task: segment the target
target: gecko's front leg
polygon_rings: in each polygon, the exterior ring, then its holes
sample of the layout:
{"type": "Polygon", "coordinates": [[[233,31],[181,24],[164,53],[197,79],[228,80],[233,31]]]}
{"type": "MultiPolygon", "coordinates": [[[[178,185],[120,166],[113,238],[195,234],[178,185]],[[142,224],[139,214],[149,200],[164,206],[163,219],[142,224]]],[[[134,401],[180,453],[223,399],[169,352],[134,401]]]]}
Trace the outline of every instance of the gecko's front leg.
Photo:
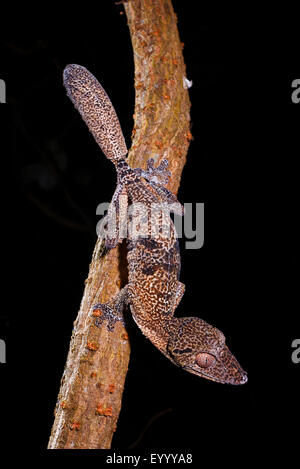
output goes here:
{"type": "Polygon", "coordinates": [[[113,299],[106,303],[98,303],[93,306],[93,316],[96,316],[95,323],[96,327],[101,327],[104,321],[107,320],[107,329],[113,332],[116,322],[120,321],[125,326],[123,312],[128,303],[128,286],[127,284],[113,299]]]}

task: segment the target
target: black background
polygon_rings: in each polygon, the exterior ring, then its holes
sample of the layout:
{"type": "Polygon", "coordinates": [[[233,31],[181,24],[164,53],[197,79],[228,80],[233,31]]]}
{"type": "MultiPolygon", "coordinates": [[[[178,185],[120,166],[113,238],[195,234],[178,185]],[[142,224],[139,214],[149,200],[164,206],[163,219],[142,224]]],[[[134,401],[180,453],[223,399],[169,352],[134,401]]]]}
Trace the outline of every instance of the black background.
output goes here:
{"type": "MultiPolygon", "coordinates": [[[[132,350],[120,417],[112,446],[121,452],[130,449],[138,454],[151,448],[160,451],[170,448],[192,453],[198,459],[205,452],[216,458],[220,454],[229,462],[239,457],[248,458],[263,448],[266,455],[279,453],[283,444],[274,445],[278,437],[289,436],[288,456],[293,450],[299,416],[297,390],[300,366],[291,362],[291,341],[299,336],[296,321],[299,311],[296,301],[297,275],[297,171],[300,106],[291,102],[291,81],[300,77],[300,67],[289,47],[265,34],[259,39],[255,27],[239,31],[202,22],[184,2],[174,1],[187,69],[187,78],[194,81],[190,93],[193,136],[178,196],[180,202],[205,202],[205,243],[201,250],[186,250],[181,242],[182,266],[181,280],[186,284],[186,292],[176,314],[199,316],[223,331],[230,348],[248,373],[247,385],[235,387],[209,382],[176,368],[149,343],[131,321],[129,328],[132,350]],[[269,451],[267,443],[271,435],[274,446],[269,451]]],[[[53,421],[53,413],[70,340],[73,322],[76,318],[95,241],[96,207],[100,202],[109,201],[114,191],[116,178],[113,166],[102,154],[69,100],[62,85],[62,70],[69,62],[84,65],[99,79],[115,106],[127,143],[130,147],[134,107],[134,69],[130,38],[122,6],[105,1],[96,37],[67,36],[63,39],[31,40],[1,40],[0,76],[7,84],[7,104],[0,104],[2,173],[2,305],[0,315],[0,336],[7,344],[7,364],[0,364],[2,445],[7,448],[19,447],[41,455],[46,448],[53,421]]]]}

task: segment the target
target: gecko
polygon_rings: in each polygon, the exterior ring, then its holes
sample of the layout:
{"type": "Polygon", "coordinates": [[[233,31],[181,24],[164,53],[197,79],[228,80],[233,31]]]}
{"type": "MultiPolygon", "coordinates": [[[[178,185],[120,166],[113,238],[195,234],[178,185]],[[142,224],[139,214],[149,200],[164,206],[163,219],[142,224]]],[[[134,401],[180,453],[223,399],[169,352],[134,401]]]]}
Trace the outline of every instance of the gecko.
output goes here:
{"type": "MultiPolygon", "coordinates": [[[[166,186],[171,174],[167,169],[168,161],[164,158],[156,168],[152,157],[147,160],[147,170],[139,168],[131,168],[126,159],[128,151],[116,112],[108,96],[96,78],[83,66],[72,64],[66,66],[63,73],[63,82],[69,97],[85,122],[105,156],[114,164],[117,174],[117,186],[107,213],[105,223],[109,223],[114,212],[119,227],[121,213],[129,213],[130,207],[141,207],[138,219],[139,223],[133,235],[127,234],[128,284],[106,303],[99,303],[93,306],[94,311],[99,310],[99,317],[95,319],[95,324],[100,327],[106,320],[108,330],[112,331],[117,321],[124,322],[124,309],[129,307],[134,321],[142,332],[172,363],[185,370],[198,376],[217,382],[238,385],[248,382],[247,374],[226,345],[224,334],[218,329],[198,317],[175,317],[174,313],[185,291],[185,285],[179,280],[181,263],[177,233],[169,213],[163,214],[161,210],[153,211],[153,207],[168,204],[175,213],[183,213],[183,208],[175,196],[166,186]],[[150,218],[152,228],[156,228],[155,236],[149,230],[150,218]],[[166,237],[162,228],[166,225],[169,230],[166,237]]],[[[106,249],[112,249],[123,241],[120,231],[117,227],[105,240],[106,249]]],[[[128,218],[132,222],[135,217],[134,210],[128,218]]]]}

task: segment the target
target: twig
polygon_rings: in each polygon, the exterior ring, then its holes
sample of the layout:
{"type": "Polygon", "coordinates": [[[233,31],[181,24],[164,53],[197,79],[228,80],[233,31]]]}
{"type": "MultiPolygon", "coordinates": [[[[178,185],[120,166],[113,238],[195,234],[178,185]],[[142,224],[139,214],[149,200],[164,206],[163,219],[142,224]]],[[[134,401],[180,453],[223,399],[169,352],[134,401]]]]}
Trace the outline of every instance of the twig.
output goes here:
{"type": "MultiPolygon", "coordinates": [[[[101,240],[97,240],[79,313],[75,323],[66,365],[56,406],[55,419],[48,447],[52,449],[59,448],[104,449],[110,447],[121,407],[121,401],[128,364],[130,350],[127,333],[121,323],[117,323],[113,332],[107,331],[105,322],[101,329],[94,326],[94,319],[91,314],[93,303],[108,301],[120,288],[127,266],[119,248],[111,250],[108,254],[100,258],[101,240]]],[[[146,167],[146,160],[152,156],[157,162],[167,157],[172,175],[169,187],[173,192],[177,192],[191,136],[189,128],[189,114],[190,104],[187,90],[182,86],[185,69],[182,54],[182,47],[178,34],[175,15],[170,0],[132,0],[124,4],[132,41],[135,65],[135,88],[136,94],[134,136],[129,156],[129,161],[132,167],[146,167]]]]}

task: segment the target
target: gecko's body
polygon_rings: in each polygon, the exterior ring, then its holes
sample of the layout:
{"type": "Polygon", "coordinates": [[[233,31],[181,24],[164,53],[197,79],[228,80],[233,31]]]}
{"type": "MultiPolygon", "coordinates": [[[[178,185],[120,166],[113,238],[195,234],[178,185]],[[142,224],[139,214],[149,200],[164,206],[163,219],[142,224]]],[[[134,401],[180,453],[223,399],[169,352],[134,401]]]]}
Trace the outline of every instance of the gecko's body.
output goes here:
{"type": "MultiPolygon", "coordinates": [[[[197,317],[175,318],[174,312],[182,297],[185,286],[179,281],[180,265],[180,256],[176,231],[168,214],[157,209],[158,205],[164,203],[173,204],[173,211],[181,212],[181,207],[174,195],[164,187],[170,173],[166,169],[167,161],[163,160],[158,167],[154,168],[152,159],[148,160],[147,171],[130,168],[125,159],[127,149],[117,116],[107,95],[96,79],[83,67],[76,65],[68,65],[64,72],[64,83],[70,98],[81,114],[105,155],[113,162],[117,170],[118,182],[107,216],[107,224],[115,211],[118,224],[122,213],[126,213],[128,207],[138,207],[138,223],[135,234],[127,234],[128,264],[128,283],[115,298],[105,304],[99,304],[94,307],[102,311],[98,324],[108,319],[108,328],[112,329],[116,320],[122,320],[122,313],[125,304],[129,305],[134,319],[141,330],[161,352],[177,365],[192,373],[218,382],[234,384],[244,384],[248,377],[225,344],[225,338],[222,332],[197,317]],[[164,229],[169,229],[167,237],[164,229]]],[[[115,247],[122,239],[118,230],[111,237],[106,238],[106,246],[110,248],[115,247]]],[[[131,224],[137,214],[133,210],[131,224]]]]}

